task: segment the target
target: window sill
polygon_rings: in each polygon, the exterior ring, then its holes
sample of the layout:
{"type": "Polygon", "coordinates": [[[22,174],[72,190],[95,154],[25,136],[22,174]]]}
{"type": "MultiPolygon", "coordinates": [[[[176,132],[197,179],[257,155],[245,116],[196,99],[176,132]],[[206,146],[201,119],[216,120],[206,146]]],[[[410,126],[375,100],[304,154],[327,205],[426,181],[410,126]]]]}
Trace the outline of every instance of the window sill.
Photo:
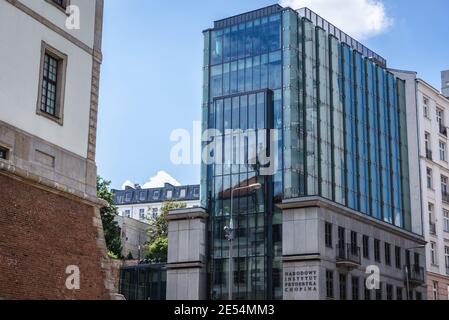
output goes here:
{"type": "Polygon", "coordinates": [[[37,113],[37,115],[41,116],[50,120],[54,122],[55,122],[61,126],[63,126],[63,119],[59,117],[55,116],[52,115],[47,113],[40,110],[38,110],[37,113]]]}
{"type": "Polygon", "coordinates": [[[63,13],[67,16],[71,16],[69,15],[71,14],[67,13],[67,7],[71,6],[70,5],[70,0],[67,0],[65,7],[61,6],[60,6],[52,1],[53,0],[45,0],[46,2],[50,4],[57,9],[63,13]]]}

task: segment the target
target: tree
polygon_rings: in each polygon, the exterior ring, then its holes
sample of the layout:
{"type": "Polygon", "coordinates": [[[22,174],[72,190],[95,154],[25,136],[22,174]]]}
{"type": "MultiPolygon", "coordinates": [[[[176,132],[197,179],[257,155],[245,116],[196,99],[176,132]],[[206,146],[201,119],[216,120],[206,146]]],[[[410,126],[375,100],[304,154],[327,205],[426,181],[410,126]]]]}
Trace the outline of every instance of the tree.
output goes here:
{"type": "Polygon", "coordinates": [[[101,209],[100,211],[104,232],[107,248],[110,253],[110,256],[122,257],[122,247],[121,238],[120,234],[121,232],[120,228],[114,218],[118,215],[117,209],[113,203],[113,195],[110,191],[110,186],[111,182],[104,179],[98,176],[97,179],[97,197],[104,200],[108,203],[107,207],[101,209]]]}
{"type": "Polygon", "coordinates": [[[151,221],[147,232],[148,236],[145,257],[150,260],[155,261],[167,261],[168,249],[168,223],[167,216],[170,211],[177,209],[185,208],[186,204],[184,203],[171,201],[163,204],[161,209],[161,213],[156,219],[151,221]]]}

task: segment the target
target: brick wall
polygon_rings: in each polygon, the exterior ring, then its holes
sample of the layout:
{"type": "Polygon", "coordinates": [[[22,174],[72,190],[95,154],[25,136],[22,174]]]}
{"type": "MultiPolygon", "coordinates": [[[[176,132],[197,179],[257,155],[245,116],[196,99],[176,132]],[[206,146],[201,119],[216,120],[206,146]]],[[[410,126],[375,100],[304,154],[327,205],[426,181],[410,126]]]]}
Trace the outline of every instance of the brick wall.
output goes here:
{"type": "Polygon", "coordinates": [[[0,299],[109,299],[110,292],[106,289],[109,271],[103,268],[107,263],[102,246],[102,233],[99,229],[94,207],[82,203],[65,197],[42,190],[36,187],[0,174],[0,299]],[[68,265],[77,265],[80,270],[80,291],[68,290],[65,285],[67,276],[65,272],[68,265]]]}

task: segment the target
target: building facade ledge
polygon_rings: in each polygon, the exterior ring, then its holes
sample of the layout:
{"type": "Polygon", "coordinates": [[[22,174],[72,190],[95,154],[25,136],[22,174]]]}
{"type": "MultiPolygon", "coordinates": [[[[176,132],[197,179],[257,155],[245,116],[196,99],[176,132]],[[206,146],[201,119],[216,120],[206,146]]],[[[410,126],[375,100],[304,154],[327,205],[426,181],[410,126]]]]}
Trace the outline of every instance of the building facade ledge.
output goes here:
{"type": "Polygon", "coordinates": [[[209,215],[207,213],[205,209],[197,207],[197,208],[180,209],[174,210],[169,212],[167,217],[168,221],[182,220],[199,219],[207,219],[209,215]]]}
{"type": "Polygon", "coordinates": [[[427,243],[422,235],[419,235],[414,233],[371,217],[349,208],[343,206],[327,199],[317,196],[312,196],[306,197],[288,199],[277,205],[281,209],[294,209],[312,207],[317,207],[330,209],[336,212],[352,218],[365,223],[371,224],[378,228],[392,233],[413,241],[415,241],[420,245],[424,245],[427,243]]]}

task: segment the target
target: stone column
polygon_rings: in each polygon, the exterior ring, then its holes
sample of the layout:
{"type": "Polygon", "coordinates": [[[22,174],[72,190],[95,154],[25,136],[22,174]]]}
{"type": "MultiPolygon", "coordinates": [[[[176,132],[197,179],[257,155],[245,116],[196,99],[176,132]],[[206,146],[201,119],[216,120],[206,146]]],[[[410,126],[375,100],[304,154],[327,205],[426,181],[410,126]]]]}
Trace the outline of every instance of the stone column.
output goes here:
{"type": "Polygon", "coordinates": [[[204,209],[199,208],[184,209],[171,211],[168,215],[168,237],[169,241],[168,246],[167,283],[167,300],[205,300],[207,296],[206,291],[207,272],[206,271],[206,258],[207,225],[206,223],[208,215],[204,209]]]}
{"type": "Polygon", "coordinates": [[[300,200],[289,203],[285,202],[278,206],[283,209],[282,215],[283,217],[283,300],[317,300],[321,299],[322,291],[322,275],[321,258],[318,238],[319,234],[318,222],[319,208],[313,207],[300,208],[300,200]]]}

